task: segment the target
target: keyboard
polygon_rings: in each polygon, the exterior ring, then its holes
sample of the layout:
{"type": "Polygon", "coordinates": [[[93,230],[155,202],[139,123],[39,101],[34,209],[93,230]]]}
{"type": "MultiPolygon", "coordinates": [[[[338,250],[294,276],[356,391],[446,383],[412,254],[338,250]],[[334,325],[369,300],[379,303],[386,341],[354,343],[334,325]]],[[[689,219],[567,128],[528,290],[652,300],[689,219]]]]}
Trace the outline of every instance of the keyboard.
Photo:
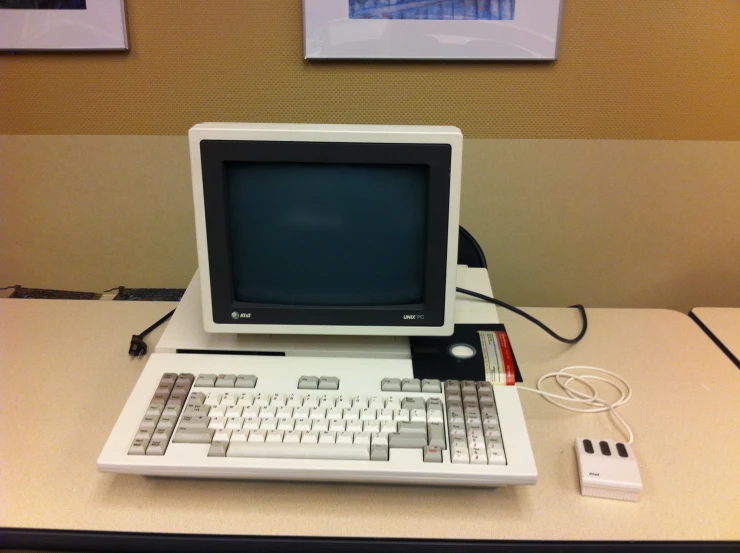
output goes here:
{"type": "Polygon", "coordinates": [[[312,358],[179,354],[153,354],[147,364],[97,462],[102,471],[165,476],[175,476],[485,486],[535,483],[537,474],[516,388],[471,381],[417,379],[408,374],[407,360],[312,358]]]}

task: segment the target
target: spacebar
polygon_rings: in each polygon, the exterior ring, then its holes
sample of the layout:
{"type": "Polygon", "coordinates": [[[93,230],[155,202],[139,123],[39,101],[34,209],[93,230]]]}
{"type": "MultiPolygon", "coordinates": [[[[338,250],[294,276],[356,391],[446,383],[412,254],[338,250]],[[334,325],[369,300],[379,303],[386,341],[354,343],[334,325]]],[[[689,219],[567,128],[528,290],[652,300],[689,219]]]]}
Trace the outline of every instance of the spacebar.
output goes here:
{"type": "Polygon", "coordinates": [[[304,444],[282,443],[250,442],[236,442],[230,444],[226,454],[227,457],[281,458],[310,459],[366,460],[370,460],[370,449],[368,445],[338,444],[304,444]]]}

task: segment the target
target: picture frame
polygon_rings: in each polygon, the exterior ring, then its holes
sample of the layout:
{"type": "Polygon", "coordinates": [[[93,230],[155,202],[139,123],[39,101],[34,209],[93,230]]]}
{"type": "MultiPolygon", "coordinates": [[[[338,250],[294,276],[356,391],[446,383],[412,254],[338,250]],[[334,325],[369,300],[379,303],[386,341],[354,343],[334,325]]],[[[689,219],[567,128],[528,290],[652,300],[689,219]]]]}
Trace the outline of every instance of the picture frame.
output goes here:
{"type": "Polygon", "coordinates": [[[304,36],[304,59],[416,59],[439,60],[555,60],[558,53],[562,0],[303,0],[304,36]]]}
{"type": "Polygon", "coordinates": [[[129,45],[126,24],[124,0],[0,0],[0,51],[129,51],[129,45]]]}

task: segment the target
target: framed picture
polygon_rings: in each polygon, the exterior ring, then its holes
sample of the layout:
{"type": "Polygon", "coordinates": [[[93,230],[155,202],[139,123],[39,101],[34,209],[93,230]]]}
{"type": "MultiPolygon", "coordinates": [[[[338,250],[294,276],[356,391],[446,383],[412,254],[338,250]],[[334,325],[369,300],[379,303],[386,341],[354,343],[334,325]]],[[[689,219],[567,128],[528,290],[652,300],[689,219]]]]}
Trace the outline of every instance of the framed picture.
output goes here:
{"type": "Polygon", "coordinates": [[[303,0],[304,32],[304,55],[306,59],[375,59],[486,60],[553,60],[557,58],[562,0],[303,0]]]}
{"type": "Polygon", "coordinates": [[[129,50],[125,19],[124,0],[0,0],[0,50],[20,51],[25,50],[60,50],[64,51],[87,50],[129,50]]]}

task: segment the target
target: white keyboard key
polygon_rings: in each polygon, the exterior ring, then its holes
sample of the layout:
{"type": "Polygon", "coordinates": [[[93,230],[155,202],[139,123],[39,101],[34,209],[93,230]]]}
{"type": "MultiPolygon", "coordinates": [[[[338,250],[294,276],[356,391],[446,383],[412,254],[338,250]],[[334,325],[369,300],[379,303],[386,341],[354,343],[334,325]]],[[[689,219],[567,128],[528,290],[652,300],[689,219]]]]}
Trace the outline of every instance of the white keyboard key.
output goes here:
{"type": "Polygon", "coordinates": [[[253,405],[260,407],[266,407],[270,405],[271,396],[265,393],[259,393],[255,395],[253,405]]]}
{"type": "Polygon", "coordinates": [[[228,418],[242,417],[243,408],[242,407],[232,406],[234,407],[230,407],[226,410],[225,415],[228,418]]]}
{"type": "Polygon", "coordinates": [[[385,403],[382,397],[378,396],[373,396],[369,398],[368,409],[381,410],[385,408],[385,403]]]}
{"type": "Polygon", "coordinates": [[[277,444],[263,443],[234,443],[228,448],[227,456],[234,457],[279,458],[318,459],[359,460],[370,460],[370,446],[361,444],[319,444],[315,442],[306,442],[302,440],[300,444],[288,443],[277,444]]]}
{"type": "Polygon", "coordinates": [[[467,448],[455,448],[451,450],[451,459],[452,463],[469,464],[469,454],[467,448]]]}
{"type": "Polygon", "coordinates": [[[226,425],[225,429],[234,430],[240,430],[243,428],[244,420],[242,417],[233,417],[227,418],[226,425]]]}
{"type": "Polygon", "coordinates": [[[243,392],[245,393],[239,393],[237,401],[237,406],[244,407],[252,406],[254,397],[252,393],[243,392]]]}
{"type": "Polygon", "coordinates": [[[354,445],[363,445],[370,446],[371,434],[367,432],[354,433],[354,445]]]}
{"type": "Polygon", "coordinates": [[[478,449],[485,449],[486,445],[486,444],[482,439],[478,440],[472,439],[474,440],[468,440],[468,448],[469,450],[478,449]]]}
{"type": "Polygon", "coordinates": [[[339,420],[343,418],[343,409],[339,407],[332,407],[327,411],[326,418],[330,420],[339,420]]]}
{"type": "Polygon", "coordinates": [[[270,405],[274,407],[282,407],[286,405],[286,397],[284,394],[276,393],[272,395],[270,405]]]}
{"type": "Polygon", "coordinates": [[[220,430],[225,429],[226,423],[226,417],[217,417],[211,419],[208,427],[209,429],[220,430]]]}
{"type": "Polygon", "coordinates": [[[204,401],[204,405],[206,405],[210,407],[214,407],[220,404],[221,394],[217,392],[209,392],[206,396],[204,401]]]}
{"type": "Polygon", "coordinates": [[[317,432],[327,432],[329,428],[329,421],[325,419],[317,419],[312,422],[311,430],[317,432]]]}
{"type": "Polygon", "coordinates": [[[301,407],[295,408],[293,414],[293,418],[298,419],[306,419],[310,417],[311,408],[305,405],[301,407]]]}
{"type": "Polygon", "coordinates": [[[352,432],[341,432],[337,433],[336,439],[336,443],[341,445],[342,444],[353,444],[353,440],[354,436],[352,432]]]}
{"type": "Polygon", "coordinates": [[[383,445],[388,446],[388,434],[380,433],[373,433],[371,436],[371,446],[379,445],[383,445]]]}
{"type": "Polygon", "coordinates": [[[483,434],[485,439],[494,438],[501,439],[501,433],[497,424],[495,427],[491,426],[484,428],[483,434]]]}
{"type": "Polygon", "coordinates": [[[380,432],[383,433],[393,433],[397,432],[397,423],[393,421],[383,421],[382,423],[381,421],[380,432]]]}
{"type": "Polygon", "coordinates": [[[376,411],[373,409],[363,409],[360,415],[360,419],[364,421],[372,421],[376,419],[376,411]]]}
{"type": "Polygon", "coordinates": [[[301,439],[301,444],[317,444],[318,442],[319,432],[313,431],[303,432],[301,439]]]}
{"type": "Polygon", "coordinates": [[[357,420],[346,420],[346,431],[356,433],[362,432],[363,428],[363,421],[357,420]]]}
{"type": "Polygon", "coordinates": [[[225,417],[226,415],[227,408],[228,407],[219,405],[217,406],[212,407],[209,411],[208,416],[212,418],[217,417],[225,417]]]}
{"type": "Polygon", "coordinates": [[[426,409],[412,409],[410,412],[410,422],[427,422],[426,415],[426,409]]]}
{"type": "Polygon", "coordinates": [[[302,432],[298,431],[291,430],[285,432],[283,438],[283,443],[291,443],[296,444],[300,443],[301,439],[302,432]]]}
{"type": "Polygon", "coordinates": [[[311,425],[312,421],[307,418],[301,418],[295,420],[295,424],[294,429],[301,432],[310,431],[311,429],[311,425]]]}
{"type": "Polygon", "coordinates": [[[292,393],[288,398],[286,402],[286,406],[291,407],[301,407],[303,402],[302,396],[299,394],[292,393]]]}
{"type": "Polygon", "coordinates": [[[470,464],[488,464],[488,461],[485,449],[469,449],[470,460],[470,464]]]}
{"type": "Polygon", "coordinates": [[[346,428],[346,421],[342,420],[329,420],[329,431],[334,432],[344,432],[346,428]]]}
{"type": "Polygon", "coordinates": [[[333,395],[325,394],[320,397],[319,403],[319,407],[325,409],[335,408],[335,399],[333,395]]]}
{"type": "Polygon", "coordinates": [[[320,407],[316,407],[316,408],[311,409],[309,417],[310,419],[317,420],[325,419],[326,417],[326,409],[320,407]]]}
{"type": "Polygon", "coordinates": [[[336,444],[336,437],[335,433],[331,432],[321,432],[319,435],[319,439],[318,444],[336,444]]]}
{"type": "Polygon", "coordinates": [[[427,422],[437,422],[441,423],[444,422],[443,414],[442,410],[434,409],[427,409],[427,422]]]}
{"type": "Polygon", "coordinates": [[[395,411],[394,418],[395,422],[409,422],[410,420],[410,411],[407,409],[400,409],[395,411]]]}
{"type": "Polygon", "coordinates": [[[266,436],[267,432],[263,430],[252,430],[249,434],[247,442],[255,442],[260,443],[265,441],[266,436]]]}
{"type": "Polygon", "coordinates": [[[362,410],[363,409],[367,409],[368,405],[368,401],[366,396],[358,395],[353,398],[353,400],[352,407],[358,409],[362,410]]]}
{"type": "Polygon", "coordinates": [[[320,399],[319,395],[315,393],[309,393],[304,396],[303,401],[303,407],[314,408],[318,407],[320,399]]]}
{"type": "Polygon", "coordinates": [[[356,408],[353,408],[349,409],[345,409],[344,415],[344,419],[348,421],[353,420],[359,420],[360,414],[360,410],[356,408]]]}
{"type": "Polygon", "coordinates": [[[268,443],[283,443],[283,432],[278,430],[273,430],[268,432],[265,441],[268,443]]]}
{"type": "Polygon", "coordinates": [[[377,420],[382,421],[392,421],[394,416],[394,414],[393,409],[389,408],[385,408],[378,411],[377,416],[377,420]]]}
{"type": "Polygon", "coordinates": [[[290,431],[294,429],[295,421],[294,419],[278,419],[278,425],[277,429],[283,431],[290,431]]]}
{"type": "Polygon", "coordinates": [[[350,409],[352,406],[352,400],[350,396],[342,394],[337,397],[335,406],[339,408],[346,409],[350,409]]]}
{"type": "Polygon", "coordinates": [[[278,423],[278,419],[274,418],[267,419],[261,419],[260,430],[271,431],[277,429],[278,423]]]}
{"type": "Polygon", "coordinates": [[[259,413],[259,418],[264,419],[270,419],[275,418],[277,409],[274,407],[262,407],[259,413]]]}
{"type": "Polygon", "coordinates": [[[399,398],[394,396],[386,398],[386,409],[389,409],[393,411],[393,412],[397,411],[402,408],[401,407],[401,403],[399,398]]]}
{"type": "Polygon", "coordinates": [[[291,407],[280,407],[279,409],[278,407],[276,414],[276,418],[281,419],[289,419],[293,418],[293,408],[291,407]]]}
{"type": "Polygon", "coordinates": [[[363,431],[367,433],[375,433],[380,432],[380,421],[374,420],[367,420],[363,422],[363,431]]]}
{"type": "Polygon", "coordinates": [[[224,405],[228,407],[235,406],[237,403],[239,394],[232,392],[227,392],[221,397],[220,405],[224,405]]]}
{"type": "Polygon", "coordinates": [[[260,419],[256,417],[245,417],[243,427],[244,430],[258,430],[260,425],[260,419]]]}
{"type": "Polygon", "coordinates": [[[244,408],[242,415],[245,418],[259,418],[259,413],[261,409],[259,406],[253,405],[244,408]]]}
{"type": "Polygon", "coordinates": [[[487,449],[488,459],[488,465],[506,465],[506,458],[504,452],[501,450],[491,449],[487,449]]]}
{"type": "Polygon", "coordinates": [[[233,430],[223,429],[225,430],[217,430],[214,434],[213,438],[213,442],[229,442],[233,430]]]}
{"type": "Polygon", "coordinates": [[[231,437],[231,443],[236,442],[245,442],[248,440],[249,432],[248,430],[237,430],[232,432],[231,437]]]}

